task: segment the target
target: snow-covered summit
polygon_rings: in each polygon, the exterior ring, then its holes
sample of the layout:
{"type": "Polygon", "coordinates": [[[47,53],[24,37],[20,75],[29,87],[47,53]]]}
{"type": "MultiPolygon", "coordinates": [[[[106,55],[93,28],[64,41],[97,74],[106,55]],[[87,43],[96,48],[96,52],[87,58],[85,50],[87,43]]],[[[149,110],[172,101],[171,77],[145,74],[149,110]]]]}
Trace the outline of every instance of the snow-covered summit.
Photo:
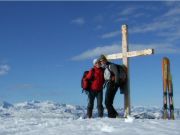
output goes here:
{"type": "MultiPolygon", "coordinates": [[[[41,135],[39,134],[48,135],[94,135],[92,134],[101,135],[105,134],[110,135],[117,135],[121,134],[126,135],[148,135],[152,134],[165,135],[163,134],[170,135],[180,135],[179,123],[180,125],[179,116],[180,109],[175,108],[175,113],[176,119],[175,121],[163,120],[161,118],[161,108],[155,107],[132,107],[132,115],[127,119],[121,118],[113,119],[107,118],[107,112],[105,109],[105,115],[102,119],[97,117],[97,111],[95,108],[93,113],[94,119],[84,119],[86,112],[86,107],[75,105],[61,104],[50,101],[42,101],[44,102],[36,101],[29,101],[27,102],[19,103],[12,105],[4,101],[0,108],[0,135],[41,135]]],[[[120,115],[123,115],[123,109],[119,108],[121,109],[117,109],[120,115]]]]}

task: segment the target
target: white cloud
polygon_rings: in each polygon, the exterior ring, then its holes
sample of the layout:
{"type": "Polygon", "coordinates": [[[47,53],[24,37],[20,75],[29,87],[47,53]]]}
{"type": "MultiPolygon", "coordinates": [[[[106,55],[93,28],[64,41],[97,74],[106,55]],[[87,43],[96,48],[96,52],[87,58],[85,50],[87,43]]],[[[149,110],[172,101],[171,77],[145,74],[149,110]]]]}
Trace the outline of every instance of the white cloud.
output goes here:
{"type": "Polygon", "coordinates": [[[130,46],[130,50],[139,50],[151,48],[155,50],[155,54],[180,54],[180,49],[174,46],[172,45],[174,44],[162,43],[153,43],[149,44],[131,44],[130,46]]]}
{"type": "Polygon", "coordinates": [[[161,31],[166,29],[170,29],[172,28],[172,24],[173,25],[175,20],[169,20],[171,21],[167,20],[162,21],[164,20],[156,20],[158,21],[154,22],[148,24],[136,26],[136,27],[129,29],[130,33],[143,33],[150,32],[161,31]]]}
{"type": "Polygon", "coordinates": [[[136,9],[137,11],[137,8],[133,7],[128,7],[130,8],[125,8],[124,10],[119,13],[119,15],[123,15],[126,16],[130,15],[135,12],[136,9]]]}
{"type": "Polygon", "coordinates": [[[178,1],[164,1],[164,3],[165,5],[170,7],[175,6],[176,6],[178,1]]]}
{"type": "MultiPolygon", "coordinates": [[[[149,32],[153,32],[155,37],[156,35],[158,39],[167,44],[177,44],[180,40],[179,36],[180,34],[180,8],[178,4],[177,6],[173,6],[173,8],[170,8],[160,16],[156,18],[153,19],[151,23],[135,26],[134,28],[130,28],[129,31],[130,34],[146,33],[147,34],[149,32]]],[[[163,51],[165,52],[169,52],[176,53],[180,51],[175,49],[178,49],[176,48],[169,48],[163,51]]]]}
{"type": "Polygon", "coordinates": [[[159,32],[158,35],[162,37],[165,37],[167,42],[173,43],[173,41],[179,40],[180,38],[179,36],[180,36],[180,28],[176,28],[174,29],[175,30],[170,32],[170,31],[163,31],[163,32],[159,32]],[[175,31],[175,32],[174,32],[175,31]]]}
{"type": "Polygon", "coordinates": [[[83,60],[96,57],[102,54],[104,54],[117,53],[118,49],[120,52],[121,47],[119,46],[121,45],[115,44],[111,45],[107,45],[102,47],[97,47],[93,49],[89,50],[86,51],[78,55],[73,57],[72,60],[83,60]]]}
{"type": "Polygon", "coordinates": [[[177,8],[173,8],[166,13],[165,12],[164,17],[168,17],[180,15],[180,8],[178,7],[179,8],[175,7],[177,8]]]}
{"type": "MultiPolygon", "coordinates": [[[[153,41],[149,44],[130,44],[130,50],[140,50],[150,48],[154,48],[155,50],[155,54],[180,54],[180,48],[179,48],[173,44],[173,42],[177,42],[180,38],[179,39],[180,31],[180,4],[173,4],[174,5],[171,7],[166,9],[166,11],[160,16],[151,19],[151,22],[142,24],[143,25],[138,24],[138,25],[132,28],[129,28],[129,32],[130,34],[135,33],[135,34],[153,32],[156,37],[162,39],[162,43],[158,42],[158,43],[153,41]]],[[[82,60],[90,58],[95,57],[103,53],[104,54],[109,54],[116,53],[120,51],[121,51],[121,46],[117,45],[118,44],[114,44],[112,45],[104,46],[95,48],[84,52],[72,58],[74,60],[82,60]]],[[[113,31],[102,35],[101,38],[105,39],[108,38],[112,38],[117,36],[121,34],[121,30],[116,30],[118,31],[113,31]]],[[[137,10],[134,8],[130,8],[121,12],[122,15],[129,14],[131,14],[131,12],[137,10]]],[[[143,16],[143,12],[142,14],[138,14],[135,17],[143,16]]],[[[172,3],[171,2],[169,6],[172,5],[172,3]]]]}
{"type": "MultiPolygon", "coordinates": [[[[144,33],[153,32],[155,36],[161,37],[161,36],[167,40],[168,41],[175,41],[179,39],[180,19],[180,6],[179,2],[164,2],[164,4],[162,8],[164,9],[163,14],[155,16],[152,19],[152,16],[148,16],[154,11],[158,11],[160,9],[156,7],[148,7],[150,6],[140,7],[130,7],[123,10],[118,14],[118,17],[116,16],[115,22],[120,22],[127,21],[129,19],[129,15],[133,14],[132,18],[136,18],[140,17],[145,16],[146,18],[151,17],[151,21],[146,22],[142,24],[136,24],[129,28],[129,33],[132,34],[144,33]],[[148,10],[148,13],[145,14],[145,12],[138,12],[139,9],[141,9],[143,8],[143,10],[148,10]],[[167,34],[168,32],[169,34],[169,35],[167,34]]],[[[112,38],[119,35],[120,33],[120,31],[112,31],[106,33],[101,36],[103,38],[112,38]]]]}
{"type": "Polygon", "coordinates": [[[79,17],[77,18],[76,18],[73,20],[71,22],[78,25],[82,25],[85,24],[85,19],[83,17],[79,17]]]}
{"type": "MultiPolygon", "coordinates": [[[[136,33],[134,34],[140,33],[155,32],[155,34],[158,34],[158,32],[167,31],[168,31],[175,27],[179,27],[180,19],[179,20],[180,13],[180,9],[177,5],[177,7],[171,8],[164,13],[163,15],[159,16],[158,17],[153,19],[151,22],[142,24],[142,25],[139,24],[133,27],[129,28],[129,33],[136,33]]],[[[113,32],[106,33],[102,35],[102,38],[111,38],[119,35],[120,33],[120,31],[111,31],[113,32]]],[[[124,10],[123,13],[124,14],[130,13],[132,11],[137,10],[134,8],[129,8],[131,9],[124,10]]],[[[132,17],[137,17],[145,15],[142,13],[134,13],[134,16],[132,17]]],[[[122,18],[119,18],[115,21],[124,21],[124,19],[128,19],[129,18],[125,18],[121,17],[122,18]]],[[[173,32],[177,32],[176,30],[173,32]]]]}
{"type": "MultiPolygon", "coordinates": [[[[180,14],[180,10],[179,6],[176,6],[172,8],[168,8],[170,9],[168,10],[163,14],[162,15],[155,18],[154,18],[152,22],[141,25],[135,26],[134,28],[130,29],[130,32],[133,33],[141,33],[152,32],[156,32],[157,35],[157,32],[168,31],[172,30],[174,28],[179,28],[180,19],[179,18],[180,14]]],[[[175,30],[174,32],[176,33],[177,31],[175,30]]]]}
{"type": "MultiPolygon", "coordinates": [[[[180,54],[180,49],[173,46],[173,44],[161,43],[153,43],[151,44],[131,44],[129,45],[130,51],[136,51],[140,50],[147,49],[151,48],[155,50],[155,54],[180,54]]],[[[88,50],[78,55],[73,57],[72,60],[78,61],[79,60],[85,60],[87,59],[96,57],[100,55],[101,54],[106,54],[104,55],[110,54],[122,52],[121,45],[119,44],[111,44],[113,45],[109,45],[100,47],[93,48],[95,49],[88,50]]]]}
{"type": "Polygon", "coordinates": [[[10,66],[5,64],[6,65],[0,65],[0,76],[3,75],[7,74],[9,72],[10,68],[10,66]]]}
{"type": "Polygon", "coordinates": [[[144,16],[148,16],[143,13],[136,13],[138,14],[134,14],[133,17],[136,18],[143,17],[144,16]]]}
{"type": "Polygon", "coordinates": [[[103,39],[108,38],[116,37],[116,36],[120,35],[121,32],[118,30],[119,31],[115,31],[107,33],[106,33],[101,36],[103,39]]]}
{"type": "MultiPolygon", "coordinates": [[[[130,7],[126,8],[118,13],[117,17],[118,16],[117,18],[116,16],[115,22],[119,22],[126,21],[127,22],[129,20],[129,16],[132,15],[133,15],[133,17],[136,15],[135,12],[138,8],[136,7],[137,8],[133,7],[130,7]]],[[[139,16],[139,13],[138,14],[139,16]]]]}

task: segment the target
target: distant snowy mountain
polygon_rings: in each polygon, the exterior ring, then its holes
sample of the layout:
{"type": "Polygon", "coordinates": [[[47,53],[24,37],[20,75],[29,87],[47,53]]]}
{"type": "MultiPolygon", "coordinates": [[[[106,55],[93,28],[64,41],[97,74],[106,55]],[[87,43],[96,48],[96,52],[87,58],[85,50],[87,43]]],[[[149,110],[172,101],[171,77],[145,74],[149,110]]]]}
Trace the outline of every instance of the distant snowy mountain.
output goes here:
{"type": "MultiPolygon", "coordinates": [[[[1,102],[0,105],[0,117],[2,116],[4,117],[5,115],[3,114],[9,114],[6,116],[11,117],[43,117],[62,118],[73,119],[84,118],[86,114],[86,107],[74,105],[62,104],[57,103],[50,101],[46,101],[42,102],[38,101],[30,101],[28,102],[18,103],[13,105],[7,102],[1,102]]],[[[132,112],[131,114],[134,118],[139,119],[161,119],[162,115],[162,109],[157,107],[132,107],[132,112]]],[[[175,115],[178,120],[180,117],[180,109],[176,108],[175,111],[175,115]]],[[[122,108],[117,110],[122,118],[124,113],[122,108]]],[[[98,110],[94,109],[93,115],[96,119],[97,115],[97,111],[98,110]]],[[[107,117],[107,112],[105,108],[105,117],[107,117]]]]}
{"type": "Polygon", "coordinates": [[[7,102],[3,101],[4,102],[0,102],[0,108],[4,108],[9,109],[7,108],[13,107],[13,105],[7,102]]]}

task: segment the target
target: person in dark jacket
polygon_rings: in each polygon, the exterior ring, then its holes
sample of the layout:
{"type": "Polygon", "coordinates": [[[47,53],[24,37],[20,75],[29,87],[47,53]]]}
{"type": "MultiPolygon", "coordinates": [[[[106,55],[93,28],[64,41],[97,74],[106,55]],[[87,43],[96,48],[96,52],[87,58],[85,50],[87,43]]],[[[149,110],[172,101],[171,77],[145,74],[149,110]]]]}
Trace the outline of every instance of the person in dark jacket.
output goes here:
{"type": "Polygon", "coordinates": [[[102,66],[105,70],[104,71],[104,76],[106,87],[105,99],[105,103],[107,110],[109,119],[110,118],[114,118],[118,117],[118,113],[117,112],[113,106],[113,103],[115,95],[118,89],[118,84],[120,80],[119,77],[119,73],[116,65],[110,62],[108,62],[108,61],[104,55],[101,55],[99,58],[100,61],[102,66]]]}
{"type": "Polygon", "coordinates": [[[102,104],[103,98],[103,91],[104,77],[104,73],[103,69],[100,64],[100,63],[101,62],[96,59],[94,59],[93,62],[94,67],[92,68],[88,74],[87,73],[86,79],[92,79],[91,87],[89,92],[88,93],[88,100],[87,113],[87,117],[90,118],[92,117],[92,113],[94,105],[94,101],[96,97],[97,100],[97,104],[98,114],[99,117],[103,117],[103,111],[104,109],[102,104]]]}

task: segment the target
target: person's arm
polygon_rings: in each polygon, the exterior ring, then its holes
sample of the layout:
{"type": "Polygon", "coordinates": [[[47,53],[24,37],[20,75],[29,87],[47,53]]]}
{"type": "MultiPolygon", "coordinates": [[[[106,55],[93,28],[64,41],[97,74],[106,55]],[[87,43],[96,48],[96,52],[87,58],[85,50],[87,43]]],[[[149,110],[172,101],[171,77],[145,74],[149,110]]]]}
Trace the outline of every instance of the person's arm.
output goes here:
{"type": "Polygon", "coordinates": [[[115,77],[115,83],[119,83],[120,79],[119,81],[119,73],[116,65],[115,64],[111,64],[109,68],[110,68],[110,70],[114,73],[115,77]]]}
{"type": "Polygon", "coordinates": [[[90,80],[92,77],[92,71],[93,73],[92,69],[93,70],[92,68],[88,73],[85,79],[86,79],[90,80]]]}

